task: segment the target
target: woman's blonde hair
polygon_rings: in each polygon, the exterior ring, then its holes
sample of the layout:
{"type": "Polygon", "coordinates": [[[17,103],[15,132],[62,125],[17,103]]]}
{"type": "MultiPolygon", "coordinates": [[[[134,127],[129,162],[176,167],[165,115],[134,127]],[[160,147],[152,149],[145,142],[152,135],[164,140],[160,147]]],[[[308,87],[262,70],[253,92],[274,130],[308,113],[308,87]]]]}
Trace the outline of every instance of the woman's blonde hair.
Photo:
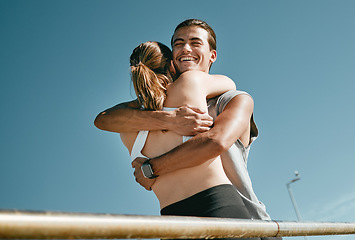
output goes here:
{"type": "Polygon", "coordinates": [[[149,41],[141,44],[133,50],[133,52],[130,57],[131,75],[132,80],[139,103],[147,110],[160,110],[163,108],[163,104],[166,97],[166,92],[168,84],[172,82],[169,71],[169,65],[172,58],[172,54],[170,49],[162,43],[149,41]]]}

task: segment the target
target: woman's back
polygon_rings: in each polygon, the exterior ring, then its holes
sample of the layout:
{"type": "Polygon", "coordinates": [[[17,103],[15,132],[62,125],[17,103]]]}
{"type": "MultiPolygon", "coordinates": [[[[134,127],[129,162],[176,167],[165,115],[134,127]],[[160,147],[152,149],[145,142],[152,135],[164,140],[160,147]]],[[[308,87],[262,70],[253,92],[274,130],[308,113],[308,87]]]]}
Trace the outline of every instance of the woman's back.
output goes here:
{"type": "MultiPolygon", "coordinates": [[[[208,160],[204,163],[200,165],[175,171],[158,177],[155,182],[152,188],[159,200],[161,208],[188,197],[194,194],[214,186],[222,184],[231,184],[225,174],[219,157],[208,160]]],[[[213,76],[202,72],[190,71],[181,75],[174,83],[170,84],[167,90],[167,96],[164,102],[164,107],[176,108],[186,104],[200,108],[202,110],[207,111],[206,97],[213,97],[236,87],[233,82],[225,77],[221,76],[213,76]]],[[[144,146],[141,152],[146,157],[151,158],[162,155],[183,143],[183,137],[171,131],[164,132],[162,131],[150,131],[144,146]]],[[[131,153],[132,147],[138,133],[126,133],[121,135],[123,141],[131,153]]]]}
{"type": "MultiPolygon", "coordinates": [[[[181,106],[186,105],[190,105],[201,109],[207,112],[206,93],[205,89],[202,85],[206,77],[210,78],[210,75],[199,71],[191,71],[184,73],[174,82],[168,86],[167,92],[167,96],[164,102],[164,109],[169,108],[170,111],[181,106]]],[[[145,146],[143,150],[147,157],[153,157],[161,155],[169,151],[179,145],[183,143],[183,137],[171,131],[164,132],[160,131],[151,131],[146,142],[145,146]]]]}

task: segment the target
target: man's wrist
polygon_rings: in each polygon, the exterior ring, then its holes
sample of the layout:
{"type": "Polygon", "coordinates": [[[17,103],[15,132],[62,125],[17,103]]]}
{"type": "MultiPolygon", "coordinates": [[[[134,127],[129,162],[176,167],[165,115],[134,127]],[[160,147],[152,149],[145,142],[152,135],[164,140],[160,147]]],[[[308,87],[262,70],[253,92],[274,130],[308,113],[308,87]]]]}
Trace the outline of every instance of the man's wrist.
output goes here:
{"type": "Polygon", "coordinates": [[[162,124],[162,130],[172,130],[174,125],[173,126],[175,119],[176,116],[175,111],[161,111],[163,112],[161,120],[162,124]]]}
{"type": "Polygon", "coordinates": [[[142,164],[141,169],[142,173],[144,177],[149,179],[153,179],[159,176],[160,175],[155,175],[153,169],[152,165],[150,164],[150,160],[152,159],[148,159],[142,164]]]}

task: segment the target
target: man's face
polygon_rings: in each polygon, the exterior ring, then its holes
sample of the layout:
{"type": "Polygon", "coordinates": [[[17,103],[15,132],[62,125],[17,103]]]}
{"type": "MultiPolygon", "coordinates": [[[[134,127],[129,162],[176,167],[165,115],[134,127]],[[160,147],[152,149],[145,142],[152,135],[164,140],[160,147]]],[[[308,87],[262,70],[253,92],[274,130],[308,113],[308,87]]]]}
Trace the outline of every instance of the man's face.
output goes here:
{"type": "Polygon", "coordinates": [[[216,59],[216,50],[211,50],[208,41],[208,32],[202,28],[195,26],[186,26],[178,29],[175,33],[173,37],[173,62],[178,74],[182,73],[189,70],[197,70],[202,71],[208,73],[211,65],[216,59]]]}

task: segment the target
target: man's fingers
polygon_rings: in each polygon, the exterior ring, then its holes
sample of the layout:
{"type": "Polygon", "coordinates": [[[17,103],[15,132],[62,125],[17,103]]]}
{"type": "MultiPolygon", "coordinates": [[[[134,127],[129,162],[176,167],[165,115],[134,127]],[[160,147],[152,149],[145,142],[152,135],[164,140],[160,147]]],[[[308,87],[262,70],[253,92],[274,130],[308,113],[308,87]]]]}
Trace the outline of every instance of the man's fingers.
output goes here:
{"type": "Polygon", "coordinates": [[[213,120],[213,119],[208,113],[204,111],[199,108],[193,106],[187,105],[185,106],[190,109],[191,110],[192,110],[196,113],[198,113],[201,118],[202,119],[206,119],[213,120]]]}
{"type": "Polygon", "coordinates": [[[155,179],[153,180],[144,178],[141,174],[139,170],[139,174],[136,170],[134,171],[135,181],[147,190],[150,191],[153,189],[151,188],[155,181],[155,179]]]}
{"type": "Polygon", "coordinates": [[[213,121],[213,118],[207,113],[203,113],[205,114],[201,114],[199,115],[200,119],[204,120],[213,121]]]}
{"type": "Polygon", "coordinates": [[[173,123],[170,129],[171,130],[178,134],[188,136],[193,136],[199,133],[203,132],[208,131],[213,124],[213,118],[204,111],[194,106],[185,105],[175,110],[175,114],[173,123]]]}
{"type": "Polygon", "coordinates": [[[150,191],[152,190],[151,187],[154,184],[155,180],[145,178],[142,173],[141,168],[140,168],[143,162],[147,160],[147,158],[138,157],[132,162],[132,166],[134,169],[133,174],[135,178],[135,181],[147,190],[150,191]]]}
{"type": "Polygon", "coordinates": [[[176,115],[178,115],[189,118],[191,116],[196,119],[200,119],[209,120],[213,121],[213,118],[206,112],[196,107],[188,105],[185,105],[174,111],[178,114],[176,115]]]}
{"type": "Polygon", "coordinates": [[[200,119],[213,121],[213,118],[206,112],[196,107],[190,106],[185,106],[194,112],[195,116],[196,117],[200,119]],[[197,114],[199,115],[196,115],[197,114]]]}
{"type": "Polygon", "coordinates": [[[132,166],[132,168],[140,167],[148,158],[138,157],[134,159],[131,164],[132,166]]]}
{"type": "Polygon", "coordinates": [[[133,174],[135,177],[135,178],[137,182],[138,175],[137,168],[135,168],[133,174]]]}
{"type": "Polygon", "coordinates": [[[210,130],[210,128],[208,127],[200,127],[195,129],[195,134],[202,133],[210,130]]]}
{"type": "Polygon", "coordinates": [[[209,127],[213,125],[213,121],[209,120],[201,120],[201,126],[204,127],[209,127]]]}
{"type": "Polygon", "coordinates": [[[199,108],[193,106],[187,105],[185,105],[186,107],[192,110],[197,113],[202,114],[204,114],[207,113],[199,108]]]}

